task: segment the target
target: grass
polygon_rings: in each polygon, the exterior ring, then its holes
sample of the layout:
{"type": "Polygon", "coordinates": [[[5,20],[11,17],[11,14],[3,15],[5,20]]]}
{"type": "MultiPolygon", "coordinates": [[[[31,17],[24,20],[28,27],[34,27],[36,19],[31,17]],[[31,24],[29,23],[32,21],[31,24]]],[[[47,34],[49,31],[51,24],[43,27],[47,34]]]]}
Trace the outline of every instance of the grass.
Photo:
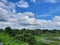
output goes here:
{"type": "Polygon", "coordinates": [[[5,45],[26,45],[28,43],[17,41],[19,40],[15,40],[12,36],[11,38],[8,34],[0,33],[0,42],[1,42],[5,45]]]}
{"type": "MultiPolygon", "coordinates": [[[[60,34],[56,33],[58,34],[50,33],[52,34],[45,34],[33,36],[36,38],[36,45],[60,45],[60,34]]],[[[28,43],[16,40],[17,39],[13,39],[15,38],[10,36],[9,35],[4,33],[0,33],[0,42],[1,42],[5,45],[27,45],[28,43]]]]}
{"type": "Polygon", "coordinates": [[[35,36],[37,43],[37,45],[60,45],[60,34],[54,34],[50,33],[52,34],[44,34],[40,36],[35,36]]]}

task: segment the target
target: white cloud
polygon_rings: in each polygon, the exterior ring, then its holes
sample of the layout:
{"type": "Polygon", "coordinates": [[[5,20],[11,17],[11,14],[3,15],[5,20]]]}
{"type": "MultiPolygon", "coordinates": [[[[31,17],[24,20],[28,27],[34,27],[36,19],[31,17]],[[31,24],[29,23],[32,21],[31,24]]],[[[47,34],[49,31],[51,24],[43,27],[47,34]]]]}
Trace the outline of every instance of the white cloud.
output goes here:
{"type": "MultiPolygon", "coordinates": [[[[7,12],[5,16],[5,14],[0,15],[1,18],[2,16],[2,20],[4,18],[8,18],[6,20],[8,21],[4,22],[0,21],[0,26],[3,27],[9,26],[13,28],[46,28],[51,29],[56,28],[57,30],[60,26],[60,16],[56,16],[53,18],[51,19],[53,20],[48,20],[36,19],[34,17],[35,14],[31,12],[18,13],[14,14],[16,13],[11,13],[6,10],[2,9],[0,9],[2,13],[3,13],[7,12]],[[28,17],[31,16],[32,16],[32,18],[28,17]],[[26,23],[27,26],[25,26],[26,23]],[[8,14],[10,15],[7,15],[8,14]]],[[[0,12],[0,14],[1,14],[1,13],[0,12]]]]}
{"type": "MultiPolygon", "coordinates": [[[[32,29],[37,28],[43,28],[47,29],[45,28],[52,29],[54,28],[59,29],[60,27],[60,16],[56,16],[54,17],[50,20],[36,19],[35,20],[35,16],[34,18],[35,14],[31,12],[17,13],[16,12],[15,8],[15,4],[10,2],[7,4],[9,5],[7,5],[2,2],[0,4],[0,28],[4,28],[8,26],[12,27],[13,28],[28,28],[32,29]],[[11,12],[11,10],[12,10],[12,11],[11,12]],[[3,20],[3,21],[2,22],[2,20],[3,20]],[[4,22],[4,20],[5,20],[5,21],[4,22]]],[[[45,14],[44,16],[46,16],[45,14]]],[[[48,15],[47,14],[47,16],[48,16],[48,15]]]]}
{"type": "Polygon", "coordinates": [[[56,17],[52,19],[55,21],[59,21],[60,23],[60,16],[54,16],[56,17]]]}
{"type": "MultiPolygon", "coordinates": [[[[7,0],[6,1],[7,4],[4,3],[3,0],[1,0],[0,3],[0,8],[2,8],[6,10],[11,12],[15,12],[15,4],[12,2],[7,2],[7,0]]],[[[6,0],[4,0],[4,1],[5,1],[6,0]]]]}
{"type": "Polygon", "coordinates": [[[36,1],[37,0],[32,0],[30,1],[35,3],[36,1]]]}
{"type": "Polygon", "coordinates": [[[38,18],[43,18],[52,17],[52,15],[48,14],[42,14],[40,15],[35,16],[38,18]]]}
{"type": "Polygon", "coordinates": [[[0,2],[0,7],[5,7],[4,3],[0,2]]]}
{"type": "MultiPolygon", "coordinates": [[[[8,8],[7,10],[5,7],[7,6],[3,3],[1,3],[5,5],[1,6],[0,5],[0,24],[1,28],[5,28],[5,27],[9,26],[13,28],[24,28],[25,26],[22,26],[22,24],[32,24],[33,20],[33,18],[29,18],[29,16],[32,17],[34,17],[35,14],[31,12],[18,13],[14,13],[15,11],[15,10],[14,8],[14,12],[11,12],[11,10],[12,6],[9,7],[8,5],[9,10],[8,8]],[[2,22],[1,20],[2,18],[3,20],[2,22]],[[11,7],[11,8],[10,9],[10,7],[11,7]],[[5,20],[7,21],[4,21],[5,20]],[[31,20],[31,23],[30,22],[31,20]],[[23,23],[23,22],[24,22],[25,23],[23,23]],[[3,7],[4,7],[4,8],[3,8],[3,7]]],[[[28,27],[29,27],[31,26],[26,26],[28,27]]],[[[13,9],[12,8],[12,10],[13,10],[13,9]]]]}
{"type": "Polygon", "coordinates": [[[46,3],[50,3],[55,4],[56,3],[60,3],[60,0],[29,0],[34,3],[38,3],[38,4],[42,2],[46,3]]]}
{"type": "Polygon", "coordinates": [[[22,1],[22,0],[18,2],[17,1],[16,5],[21,8],[28,8],[29,7],[28,2],[22,1]]]}
{"type": "Polygon", "coordinates": [[[2,2],[6,4],[7,2],[7,0],[0,0],[2,2]]]}
{"type": "Polygon", "coordinates": [[[60,16],[56,16],[51,19],[53,20],[40,20],[42,19],[37,20],[37,25],[38,23],[37,28],[42,28],[53,29],[59,29],[60,25],[60,16]],[[39,26],[38,27],[38,25],[39,25],[39,26]]]}
{"type": "Polygon", "coordinates": [[[44,2],[53,3],[60,3],[60,0],[43,0],[44,2]]]}
{"type": "Polygon", "coordinates": [[[8,15],[8,13],[5,9],[1,8],[0,9],[0,20],[6,20],[6,17],[4,16],[8,15]]]}

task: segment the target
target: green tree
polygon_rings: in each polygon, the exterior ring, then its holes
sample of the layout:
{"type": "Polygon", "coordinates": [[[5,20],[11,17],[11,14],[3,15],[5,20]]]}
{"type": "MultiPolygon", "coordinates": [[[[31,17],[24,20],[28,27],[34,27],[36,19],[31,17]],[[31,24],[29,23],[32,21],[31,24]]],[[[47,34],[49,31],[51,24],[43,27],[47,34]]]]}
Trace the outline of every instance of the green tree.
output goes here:
{"type": "Polygon", "coordinates": [[[5,29],[6,33],[7,33],[12,36],[15,36],[14,29],[13,31],[10,27],[6,27],[5,29]]]}
{"type": "Polygon", "coordinates": [[[10,33],[12,29],[10,27],[6,27],[5,30],[7,33],[10,33]]]}

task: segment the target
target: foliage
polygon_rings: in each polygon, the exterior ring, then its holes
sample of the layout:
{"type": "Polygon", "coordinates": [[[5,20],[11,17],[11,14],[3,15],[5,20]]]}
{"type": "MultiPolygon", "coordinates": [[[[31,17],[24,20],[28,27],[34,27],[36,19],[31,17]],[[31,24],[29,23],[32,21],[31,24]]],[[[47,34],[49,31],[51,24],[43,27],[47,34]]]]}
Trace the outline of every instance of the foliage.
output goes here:
{"type": "MultiPolygon", "coordinates": [[[[44,39],[49,40],[53,40],[54,41],[55,40],[56,41],[58,40],[53,38],[51,39],[51,37],[60,37],[60,30],[55,30],[57,29],[52,30],[44,29],[43,30],[39,29],[32,30],[23,28],[24,29],[13,29],[10,27],[6,27],[5,30],[1,29],[0,30],[0,42],[3,42],[4,44],[5,45],[12,45],[14,44],[9,44],[11,43],[15,43],[14,45],[16,44],[17,45],[18,45],[23,42],[24,43],[26,44],[24,44],[23,45],[27,44],[30,45],[50,45],[54,44],[54,45],[56,44],[52,42],[52,44],[47,44],[42,42],[41,40],[44,39]],[[13,41],[15,42],[10,42],[13,41]],[[42,38],[41,39],[41,37],[42,37],[42,38]],[[44,38],[45,37],[47,38],[44,38]]],[[[58,41],[60,42],[59,38],[58,41]]]]}

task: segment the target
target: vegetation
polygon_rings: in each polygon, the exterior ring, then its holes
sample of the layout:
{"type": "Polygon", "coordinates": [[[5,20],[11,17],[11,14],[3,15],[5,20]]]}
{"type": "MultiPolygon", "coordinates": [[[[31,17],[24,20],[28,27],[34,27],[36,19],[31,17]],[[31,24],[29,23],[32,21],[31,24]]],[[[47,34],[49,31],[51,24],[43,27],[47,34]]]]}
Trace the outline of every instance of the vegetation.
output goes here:
{"type": "Polygon", "coordinates": [[[9,27],[4,28],[6,29],[0,29],[0,42],[4,44],[2,45],[60,45],[60,30],[55,30],[57,29],[52,30],[44,29],[45,30],[37,29],[33,30],[27,29],[23,28],[25,29],[12,29],[9,27]]]}

